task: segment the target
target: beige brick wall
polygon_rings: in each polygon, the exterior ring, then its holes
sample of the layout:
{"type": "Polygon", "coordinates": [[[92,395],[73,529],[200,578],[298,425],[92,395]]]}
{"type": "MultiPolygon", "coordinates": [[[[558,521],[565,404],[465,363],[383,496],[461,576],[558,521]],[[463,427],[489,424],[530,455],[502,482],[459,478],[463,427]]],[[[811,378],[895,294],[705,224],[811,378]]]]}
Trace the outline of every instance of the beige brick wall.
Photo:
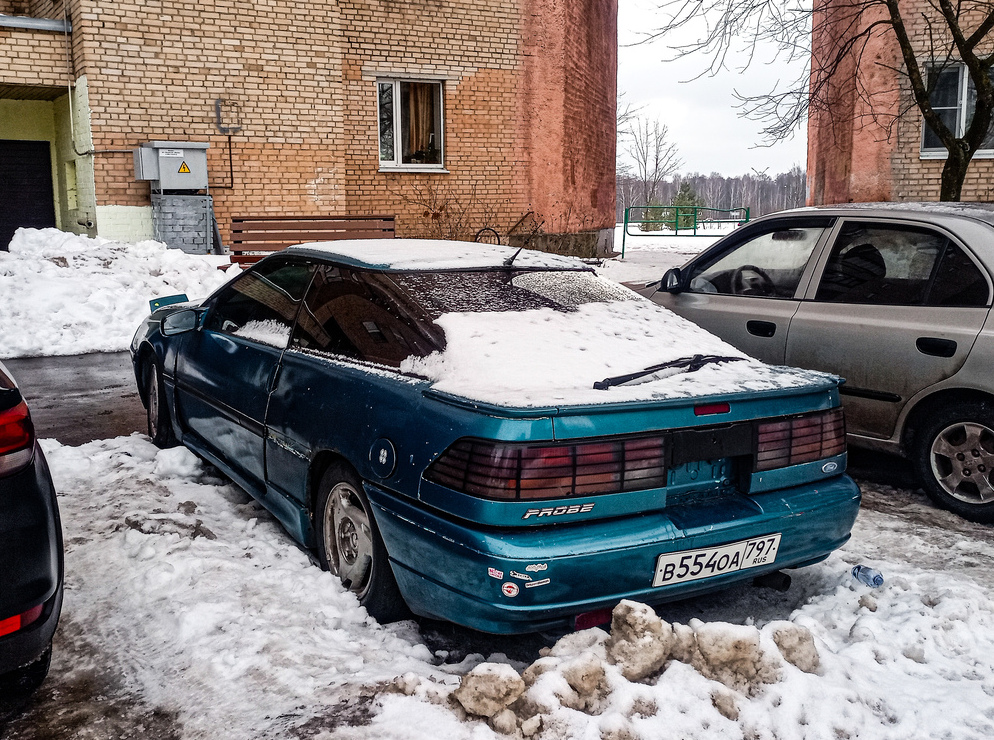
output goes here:
{"type": "Polygon", "coordinates": [[[65,38],[60,34],[28,30],[0,28],[0,84],[12,84],[38,86],[66,86],[69,80],[67,65],[67,52],[65,38]]]}
{"type": "MultiPolygon", "coordinates": [[[[92,160],[97,206],[148,206],[149,184],[135,181],[129,150],[151,140],[207,141],[211,190],[225,240],[230,216],[260,213],[305,214],[396,213],[399,235],[470,235],[485,225],[505,232],[530,211],[549,231],[606,228],[613,225],[616,0],[509,0],[314,0],[307,2],[220,0],[70,0],[74,77],[87,77],[91,142],[77,142],[92,160]],[[443,80],[444,89],[445,173],[404,173],[379,170],[376,79],[388,76],[443,80]],[[236,104],[242,129],[228,138],[215,128],[214,102],[218,97],[236,104]]],[[[18,66],[9,76],[21,84],[65,83],[65,40],[60,35],[28,33],[17,52],[18,66]]],[[[62,17],[62,3],[28,0],[32,14],[62,17]]],[[[0,50],[10,34],[0,30],[0,50]]]]}

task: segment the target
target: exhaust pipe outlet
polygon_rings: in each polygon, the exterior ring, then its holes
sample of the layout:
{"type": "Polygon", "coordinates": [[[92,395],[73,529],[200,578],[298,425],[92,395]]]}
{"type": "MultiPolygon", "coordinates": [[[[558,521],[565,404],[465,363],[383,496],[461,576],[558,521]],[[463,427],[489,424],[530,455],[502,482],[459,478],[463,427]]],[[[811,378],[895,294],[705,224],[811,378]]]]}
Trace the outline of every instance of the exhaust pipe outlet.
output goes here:
{"type": "Polygon", "coordinates": [[[753,581],[753,586],[763,588],[768,588],[780,592],[785,592],[789,590],[791,583],[791,577],[782,571],[775,571],[756,577],[753,581]]]}

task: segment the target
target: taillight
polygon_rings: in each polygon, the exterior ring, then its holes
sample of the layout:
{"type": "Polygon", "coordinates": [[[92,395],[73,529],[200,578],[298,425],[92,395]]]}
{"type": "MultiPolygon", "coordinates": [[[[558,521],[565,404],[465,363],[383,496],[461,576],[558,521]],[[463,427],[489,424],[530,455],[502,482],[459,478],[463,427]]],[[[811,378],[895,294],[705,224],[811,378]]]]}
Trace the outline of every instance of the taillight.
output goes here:
{"type": "Polygon", "coordinates": [[[517,500],[551,499],[643,490],[666,485],[666,445],[664,436],[649,437],[627,438],[559,445],[534,445],[463,439],[453,444],[426,470],[425,479],[456,490],[486,499],[517,500]]]}
{"type": "Polygon", "coordinates": [[[0,637],[7,635],[25,628],[36,621],[42,614],[44,605],[40,604],[23,613],[6,619],[0,620],[0,637]]]}
{"type": "Polygon", "coordinates": [[[30,462],[34,443],[34,430],[26,404],[22,401],[15,406],[0,412],[0,475],[8,474],[22,468],[30,462]]]}
{"type": "Polygon", "coordinates": [[[757,428],[757,445],[755,461],[755,471],[763,471],[818,460],[843,453],[846,449],[844,416],[841,407],[829,411],[758,423],[757,428]]]}

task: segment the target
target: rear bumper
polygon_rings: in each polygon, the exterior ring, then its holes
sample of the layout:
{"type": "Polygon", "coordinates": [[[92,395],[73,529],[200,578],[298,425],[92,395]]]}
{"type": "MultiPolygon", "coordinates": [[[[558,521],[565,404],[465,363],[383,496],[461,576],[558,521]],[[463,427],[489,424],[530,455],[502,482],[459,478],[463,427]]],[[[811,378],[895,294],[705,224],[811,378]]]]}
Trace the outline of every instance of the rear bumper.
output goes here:
{"type": "Polygon", "coordinates": [[[44,604],[42,615],[30,625],[0,638],[0,675],[9,672],[34,661],[41,656],[51,643],[60,616],[63,593],[63,555],[61,527],[55,490],[47,464],[41,449],[36,445],[32,463],[22,471],[0,479],[0,620],[21,614],[40,604],[44,604]]]}
{"type": "Polygon", "coordinates": [[[612,607],[625,598],[655,604],[716,590],[779,569],[817,562],[847,541],[860,506],[860,489],[844,474],[814,486],[810,484],[751,496],[740,495],[681,505],[628,517],[535,528],[490,528],[445,518],[370,485],[366,486],[399,586],[412,611],[423,616],[443,619],[491,633],[520,633],[571,625],[576,614],[612,607]],[[652,586],[658,555],[713,547],[780,532],[781,540],[776,559],[770,564],[657,588],[652,586]]]}

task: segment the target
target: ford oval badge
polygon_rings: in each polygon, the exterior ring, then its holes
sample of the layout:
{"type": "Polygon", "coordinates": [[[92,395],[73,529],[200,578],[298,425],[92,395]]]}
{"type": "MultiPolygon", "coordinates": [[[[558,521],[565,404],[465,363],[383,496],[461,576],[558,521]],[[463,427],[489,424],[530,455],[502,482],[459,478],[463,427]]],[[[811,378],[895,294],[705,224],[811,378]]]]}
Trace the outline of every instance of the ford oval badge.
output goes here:
{"type": "Polygon", "coordinates": [[[839,465],[836,461],[831,461],[824,464],[821,469],[823,473],[830,474],[835,472],[839,469],[839,465]]]}

